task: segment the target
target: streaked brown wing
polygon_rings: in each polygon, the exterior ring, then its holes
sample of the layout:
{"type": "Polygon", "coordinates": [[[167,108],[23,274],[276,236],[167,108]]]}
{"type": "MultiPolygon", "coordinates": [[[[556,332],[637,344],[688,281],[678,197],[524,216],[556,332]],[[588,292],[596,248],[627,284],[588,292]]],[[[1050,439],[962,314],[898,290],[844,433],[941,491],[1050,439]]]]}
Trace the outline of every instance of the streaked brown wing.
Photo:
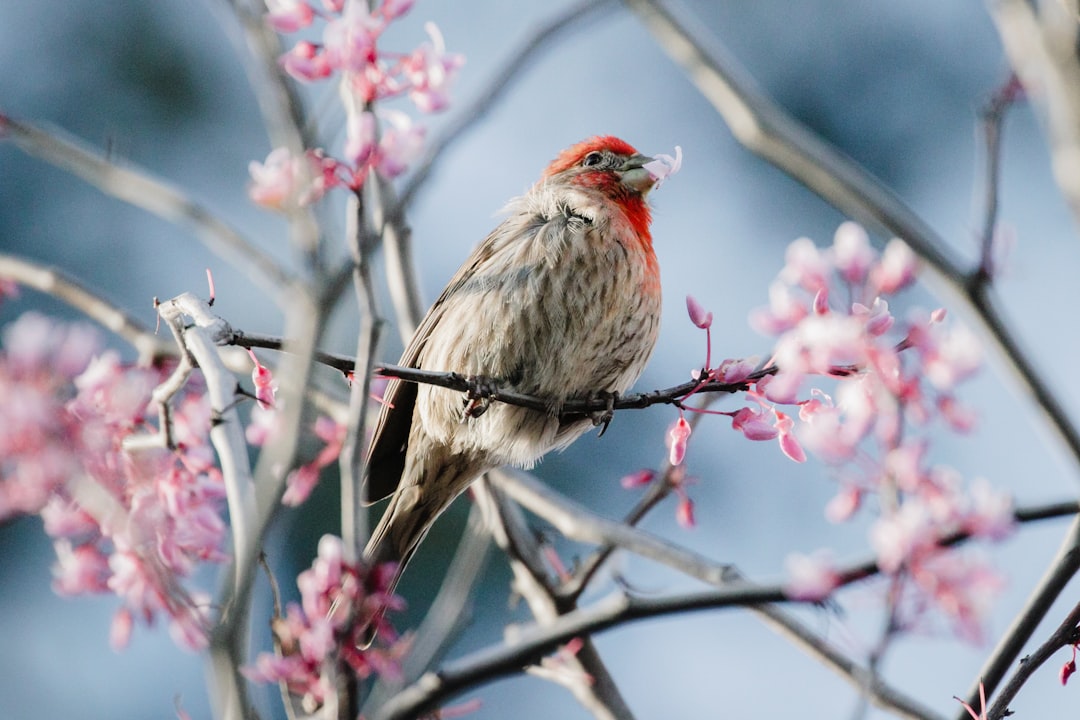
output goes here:
{"type": "MultiPolygon", "coordinates": [[[[367,503],[371,504],[391,495],[399,484],[404,468],[417,392],[416,383],[391,380],[387,386],[381,411],[375,426],[368,453],[366,481],[367,485],[367,503]]],[[[419,358],[430,334],[443,317],[446,307],[446,301],[475,275],[478,268],[491,257],[499,243],[506,223],[495,229],[475,250],[457,272],[424,317],[397,365],[407,367],[420,368],[419,358]]],[[[434,368],[441,371],[447,368],[434,368]]]]}

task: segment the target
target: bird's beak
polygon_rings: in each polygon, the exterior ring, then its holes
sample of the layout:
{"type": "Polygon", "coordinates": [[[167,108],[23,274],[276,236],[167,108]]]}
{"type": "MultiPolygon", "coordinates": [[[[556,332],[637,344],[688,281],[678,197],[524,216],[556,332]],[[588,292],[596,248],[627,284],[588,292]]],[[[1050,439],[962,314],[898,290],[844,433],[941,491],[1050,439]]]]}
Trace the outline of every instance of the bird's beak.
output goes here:
{"type": "Polygon", "coordinates": [[[648,163],[653,162],[653,158],[640,154],[635,154],[627,159],[622,166],[616,169],[622,184],[645,196],[652,189],[656,182],[656,178],[644,166],[648,163]]]}

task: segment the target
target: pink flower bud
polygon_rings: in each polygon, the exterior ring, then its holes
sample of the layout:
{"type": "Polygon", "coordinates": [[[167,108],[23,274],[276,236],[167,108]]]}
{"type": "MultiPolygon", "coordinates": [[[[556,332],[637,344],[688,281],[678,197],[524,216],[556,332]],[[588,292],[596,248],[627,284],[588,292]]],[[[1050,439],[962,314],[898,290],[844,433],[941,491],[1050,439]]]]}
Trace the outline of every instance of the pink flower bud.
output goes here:
{"type": "Polygon", "coordinates": [[[252,378],[255,389],[256,398],[261,408],[265,410],[273,408],[275,401],[275,390],[272,373],[269,369],[261,365],[253,352],[249,347],[248,352],[255,366],[252,372],[252,378]]]}
{"type": "Polygon", "coordinates": [[[702,329],[706,329],[711,326],[713,318],[713,314],[704,310],[701,306],[691,295],[686,295],[686,304],[689,316],[694,325],[702,329]]]}
{"type": "Polygon", "coordinates": [[[879,264],[875,266],[871,272],[871,278],[880,293],[887,295],[894,294],[911,284],[917,275],[918,267],[917,257],[907,244],[900,240],[894,238],[886,245],[879,264]]]}
{"type": "Polygon", "coordinates": [[[747,439],[755,441],[771,440],[776,437],[778,432],[771,421],[763,412],[748,407],[744,407],[734,413],[732,421],[732,428],[742,432],[747,439]]]}
{"type": "Polygon", "coordinates": [[[806,455],[793,432],[793,420],[783,413],[777,411],[777,416],[776,427],[779,432],[779,441],[782,452],[794,462],[801,463],[806,461],[806,455]]]}
{"type": "Polygon", "coordinates": [[[810,555],[793,553],[788,556],[785,563],[789,578],[785,588],[786,595],[795,600],[816,601],[824,600],[838,585],[841,579],[833,567],[832,555],[827,551],[818,551],[810,555]]]}
{"type": "Polygon", "coordinates": [[[691,428],[689,424],[681,414],[679,418],[669,431],[669,461],[671,465],[676,466],[680,465],[684,459],[686,451],[687,440],[691,433],[691,428]]]}
{"type": "Polygon", "coordinates": [[[1075,659],[1072,659],[1063,665],[1059,673],[1059,679],[1062,685],[1066,685],[1071,675],[1075,673],[1077,668],[1075,659]]]}
{"type": "Polygon", "coordinates": [[[696,523],[694,512],[694,503],[687,495],[683,494],[680,498],[676,511],[676,520],[681,527],[688,529],[695,527],[696,523]]]}
{"type": "Polygon", "coordinates": [[[643,469],[625,476],[620,481],[621,486],[625,489],[631,489],[643,486],[649,484],[655,477],[655,471],[648,469],[643,469]]]}
{"type": "Polygon", "coordinates": [[[815,314],[819,315],[823,315],[829,312],[828,297],[828,287],[821,287],[816,293],[813,302],[813,309],[815,314]]]}

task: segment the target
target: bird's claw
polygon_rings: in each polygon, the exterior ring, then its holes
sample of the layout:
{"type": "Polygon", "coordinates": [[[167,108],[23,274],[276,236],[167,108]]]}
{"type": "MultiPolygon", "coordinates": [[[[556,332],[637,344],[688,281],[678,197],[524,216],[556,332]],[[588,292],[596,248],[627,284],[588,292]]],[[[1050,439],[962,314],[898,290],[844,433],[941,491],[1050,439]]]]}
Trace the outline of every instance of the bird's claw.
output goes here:
{"type": "Polygon", "coordinates": [[[606,408],[601,411],[597,411],[590,414],[593,425],[601,427],[598,437],[602,437],[607,430],[614,416],[614,406],[619,396],[618,392],[598,391],[591,394],[590,400],[594,400],[602,398],[606,401],[606,408]]]}
{"type": "Polygon", "coordinates": [[[481,376],[467,376],[465,380],[467,387],[466,394],[463,400],[463,408],[461,422],[464,422],[471,418],[477,418],[484,414],[491,405],[492,399],[499,389],[498,384],[492,379],[481,376]]]}

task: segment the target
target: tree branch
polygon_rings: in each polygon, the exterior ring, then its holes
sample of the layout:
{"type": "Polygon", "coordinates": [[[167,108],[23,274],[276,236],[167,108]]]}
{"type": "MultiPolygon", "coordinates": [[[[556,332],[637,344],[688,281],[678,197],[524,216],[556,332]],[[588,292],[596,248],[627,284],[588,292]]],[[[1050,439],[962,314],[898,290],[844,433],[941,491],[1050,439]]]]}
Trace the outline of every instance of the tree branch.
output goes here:
{"type": "MultiPolygon", "coordinates": [[[[960,306],[969,308],[1007,361],[1022,389],[1034,397],[1047,422],[1070,451],[1075,463],[1080,466],[1080,433],[1001,317],[994,298],[984,283],[971,283],[972,276],[936,232],[879,180],[795,120],[760,91],[746,73],[713,37],[705,41],[695,29],[703,25],[689,19],[689,14],[673,0],[623,0],[639,16],[661,46],[684,69],[698,88],[725,120],[734,135],[745,147],[796,179],[835,207],[871,228],[901,237],[937,273],[936,291],[960,306]]],[[[1024,0],[1007,0],[1012,5],[1026,5],[1024,0]]]]}
{"type": "Polygon", "coordinates": [[[158,358],[176,355],[176,346],[160,338],[130,314],[106,301],[100,296],[60,269],[43,265],[28,259],[0,253],[0,277],[47,294],[64,302],[126,341],[137,351],[141,363],[148,363],[158,358]]]}
{"type": "Polygon", "coordinates": [[[253,278],[275,297],[280,297],[278,291],[293,281],[287,272],[234,229],[172,185],[155,177],[145,169],[120,167],[82,142],[58,129],[48,131],[0,114],[0,137],[9,136],[22,150],[80,178],[107,194],[174,223],[192,226],[200,240],[213,252],[237,267],[247,270],[253,278]]]}

